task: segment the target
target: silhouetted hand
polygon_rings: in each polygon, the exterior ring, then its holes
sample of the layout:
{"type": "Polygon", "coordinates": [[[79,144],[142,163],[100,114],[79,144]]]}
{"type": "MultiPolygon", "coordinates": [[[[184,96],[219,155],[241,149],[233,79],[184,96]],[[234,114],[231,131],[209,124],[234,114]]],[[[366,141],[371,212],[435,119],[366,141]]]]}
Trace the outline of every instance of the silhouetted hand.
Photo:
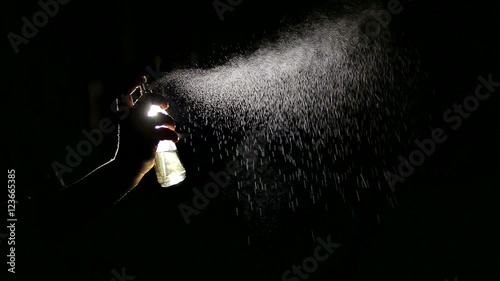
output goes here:
{"type": "Polygon", "coordinates": [[[118,132],[119,136],[118,151],[114,160],[107,163],[73,184],[49,193],[43,194],[34,201],[37,216],[44,221],[43,225],[52,231],[57,228],[64,229],[69,229],[96,216],[119,201],[139,183],[145,174],[153,168],[156,149],[160,140],[169,140],[177,142],[179,137],[175,131],[174,120],[166,114],[147,115],[153,104],[165,110],[169,107],[166,100],[161,94],[147,93],[142,93],[139,99],[134,103],[131,95],[141,84],[146,82],[146,77],[140,77],[131,87],[127,87],[120,102],[116,106],[116,111],[119,121],[118,132]]]}
{"type": "Polygon", "coordinates": [[[160,140],[170,140],[177,142],[179,138],[175,130],[175,126],[173,118],[167,115],[161,114],[157,114],[153,116],[147,116],[153,104],[164,110],[168,109],[168,104],[166,100],[162,95],[153,93],[144,93],[140,87],[141,84],[146,82],[146,77],[142,76],[129,89],[127,95],[122,96],[122,102],[119,114],[121,114],[119,148],[116,160],[127,166],[127,172],[135,173],[133,180],[133,186],[137,185],[142,178],[154,165],[154,159],[157,146],[160,140]],[[140,91],[140,98],[134,103],[131,94],[136,91],[140,91]]]}

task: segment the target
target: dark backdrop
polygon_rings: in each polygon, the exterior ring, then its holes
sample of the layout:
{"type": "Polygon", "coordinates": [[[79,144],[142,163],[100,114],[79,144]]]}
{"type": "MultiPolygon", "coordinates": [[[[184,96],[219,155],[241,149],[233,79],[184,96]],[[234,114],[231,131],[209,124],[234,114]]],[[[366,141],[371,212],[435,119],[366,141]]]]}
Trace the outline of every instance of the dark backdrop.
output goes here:
{"type": "MultiPolygon", "coordinates": [[[[144,69],[160,62],[161,72],[187,66],[210,67],[219,63],[239,45],[252,50],[254,42],[270,37],[282,24],[298,22],[308,10],[327,1],[244,1],[220,20],[210,1],[136,1],[72,1],[60,7],[60,11],[26,44],[21,44],[16,55],[5,35],[11,31],[19,34],[23,16],[30,18],[39,8],[35,0],[2,4],[4,86],[2,103],[7,110],[5,127],[7,169],[16,168],[18,198],[53,188],[47,178],[53,159],[63,159],[66,145],[79,142],[82,128],[94,128],[117,93],[112,91],[132,75],[147,74],[144,69]]],[[[404,187],[406,191],[398,210],[386,215],[387,222],[369,234],[353,230],[357,235],[343,240],[358,247],[348,247],[319,270],[311,280],[451,280],[456,276],[461,280],[488,280],[495,268],[495,225],[499,221],[497,204],[499,140],[497,91],[426,164],[428,170],[435,170],[439,175],[434,181],[422,180],[417,175],[404,187]]],[[[280,280],[281,274],[294,263],[300,263],[317,245],[303,240],[301,235],[281,229],[271,238],[247,245],[247,226],[228,217],[222,203],[212,205],[187,227],[177,209],[178,203],[190,198],[193,181],[184,183],[175,189],[166,191],[156,186],[154,174],[149,173],[140,188],[83,232],[69,237],[56,236],[52,252],[39,257],[39,266],[47,269],[33,272],[19,257],[17,272],[31,273],[39,280],[50,280],[59,276],[68,280],[112,280],[112,268],[120,272],[122,267],[137,280],[280,280]],[[269,246],[276,239],[280,244],[269,246]],[[293,257],[282,257],[291,252],[293,257]]],[[[497,36],[498,26],[493,19],[499,12],[491,5],[476,1],[441,3],[414,0],[391,21],[391,28],[405,35],[420,52],[431,74],[431,80],[438,95],[429,102],[429,109],[437,114],[472,93],[477,83],[476,76],[492,74],[499,81],[497,36]]],[[[100,149],[102,154],[83,163],[81,167],[83,173],[110,156],[113,140],[109,139],[100,149]]],[[[331,1],[330,8],[343,13],[346,3],[331,1]]],[[[348,2],[351,7],[361,8],[369,2],[348,2]]],[[[195,164],[193,160],[185,159],[187,167],[195,164]]],[[[2,241],[2,257],[6,245],[2,241]]],[[[103,193],[107,183],[103,178],[103,193]]]]}

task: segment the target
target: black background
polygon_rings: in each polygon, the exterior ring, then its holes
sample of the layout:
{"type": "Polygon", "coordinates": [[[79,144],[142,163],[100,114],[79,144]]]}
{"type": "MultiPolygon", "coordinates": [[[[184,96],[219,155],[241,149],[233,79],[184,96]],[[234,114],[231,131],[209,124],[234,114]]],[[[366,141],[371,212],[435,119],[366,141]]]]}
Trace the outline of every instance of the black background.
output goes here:
{"type": "MultiPolygon", "coordinates": [[[[82,128],[91,128],[106,110],[119,89],[130,75],[143,74],[146,66],[153,66],[161,58],[161,71],[187,66],[210,67],[219,63],[239,45],[253,47],[250,43],[268,38],[282,25],[299,21],[308,10],[327,1],[244,1],[231,12],[226,12],[221,23],[210,1],[177,1],[167,2],[145,1],[83,1],[71,0],[26,44],[21,44],[17,55],[4,35],[4,91],[1,102],[7,110],[4,129],[8,169],[16,168],[18,196],[25,196],[51,188],[46,178],[52,162],[65,156],[64,146],[79,141],[82,128]],[[102,95],[92,101],[88,89],[102,84],[102,95]]],[[[437,174],[430,180],[417,174],[401,188],[400,206],[387,212],[385,222],[369,233],[361,233],[362,227],[353,225],[353,237],[339,237],[345,249],[323,264],[310,280],[450,280],[490,280],[495,277],[498,237],[494,231],[499,221],[497,208],[500,132],[497,113],[498,89],[425,164],[427,170],[437,174]]],[[[312,253],[316,244],[305,238],[301,225],[279,230],[270,238],[247,245],[247,227],[226,212],[223,203],[216,201],[189,225],[185,224],[177,209],[177,204],[192,197],[189,180],[173,190],[163,190],[155,185],[154,174],[149,173],[138,189],[81,233],[61,237],[54,232],[53,251],[37,256],[37,269],[33,270],[19,258],[17,272],[35,275],[37,280],[50,280],[60,277],[68,280],[110,280],[113,267],[119,271],[123,267],[138,280],[279,280],[283,272],[312,253]]],[[[436,95],[429,103],[429,111],[437,116],[454,103],[460,102],[474,91],[478,75],[493,74],[493,80],[500,80],[498,69],[498,26],[494,19],[499,13],[492,5],[477,1],[441,3],[414,0],[405,4],[404,12],[392,18],[391,29],[403,33],[419,51],[428,68],[436,95]]],[[[2,4],[2,33],[14,32],[20,34],[22,15],[30,18],[39,8],[35,1],[2,4]]],[[[363,8],[369,1],[351,2],[331,1],[329,8],[343,13],[346,7],[363,8]]],[[[84,171],[103,159],[92,159],[82,165],[84,171]]],[[[100,148],[107,152],[113,144],[100,148]]],[[[102,179],[104,192],[107,179],[102,179]]],[[[185,159],[189,167],[192,161],[185,159]]]]}

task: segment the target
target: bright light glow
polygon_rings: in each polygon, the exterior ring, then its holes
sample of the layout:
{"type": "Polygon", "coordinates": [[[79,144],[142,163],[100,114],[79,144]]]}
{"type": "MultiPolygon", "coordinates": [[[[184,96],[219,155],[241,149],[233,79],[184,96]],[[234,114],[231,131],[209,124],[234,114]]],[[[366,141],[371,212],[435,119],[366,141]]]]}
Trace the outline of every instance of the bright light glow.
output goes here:
{"type": "Polygon", "coordinates": [[[177,149],[175,143],[172,141],[167,140],[163,140],[158,143],[157,150],[158,152],[163,151],[176,151],[177,149]]]}
{"type": "Polygon", "coordinates": [[[148,116],[151,117],[157,115],[159,113],[165,112],[164,111],[160,106],[156,105],[151,105],[151,107],[148,113],[148,116]]]}

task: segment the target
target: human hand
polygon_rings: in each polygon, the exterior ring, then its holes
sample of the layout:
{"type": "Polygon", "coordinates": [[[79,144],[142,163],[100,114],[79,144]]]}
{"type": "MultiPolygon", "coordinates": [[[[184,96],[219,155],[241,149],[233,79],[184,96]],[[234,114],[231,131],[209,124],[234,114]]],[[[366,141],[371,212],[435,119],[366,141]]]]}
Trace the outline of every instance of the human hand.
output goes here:
{"type": "Polygon", "coordinates": [[[147,116],[152,105],[156,105],[165,111],[168,107],[168,103],[162,95],[154,93],[144,93],[140,86],[143,83],[148,82],[144,76],[139,78],[122,98],[122,106],[124,118],[120,118],[121,120],[119,148],[116,160],[121,162],[126,167],[126,171],[133,177],[133,186],[137,185],[144,175],[153,168],[156,149],[160,140],[169,140],[177,142],[179,137],[175,131],[175,123],[173,118],[168,115],[160,114],[153,116],[147,116]],[[138,100],[134,103],[132,95],[139,87],[140,95],[138,100]]]}

